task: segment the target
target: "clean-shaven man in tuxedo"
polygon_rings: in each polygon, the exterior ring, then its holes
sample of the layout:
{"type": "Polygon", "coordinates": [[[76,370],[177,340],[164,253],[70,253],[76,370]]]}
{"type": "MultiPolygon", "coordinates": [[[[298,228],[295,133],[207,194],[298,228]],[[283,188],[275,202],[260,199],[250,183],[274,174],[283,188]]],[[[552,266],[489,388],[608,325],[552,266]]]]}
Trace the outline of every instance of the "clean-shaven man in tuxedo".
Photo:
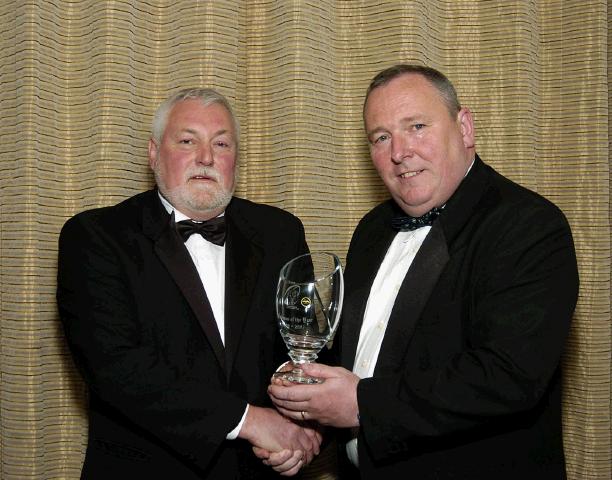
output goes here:
{"type": "Polygon", "coordinates": [[[68,343],[89,390],[89,436],[82,479],[234,479],[275,477],[276,473],[253,455],[252,447],[274,452],[265,462],[286,475],[294,474],[318,453],[321,435],[281,416],[271,405],[265,390],[271,374],[287,355],[277,330],[274,302],[278,273],[285,262],[307,251],[303,227],[297,218],[279,209],[234,197],[239,127],[227,99],[212,89],[183,90],[162,103],[155,115],[149,149],[149,161],[158,188],[135,196],[115,206],[82,212],[67,222],[60,235],[57,300],[68,343]]]}
{"type": "Polygon", "coordinates": [[[345,300],[339,340],[341,367],[313,366],[305,372],[326,378],[323,384],[311,386],[273,385],[268,389],[279,411],[290,418],[312,420],[347,430],[348,478],[497,480],[526,478],[558,480],[566,478],[561,429],[561,379],[559,365],[577,297],[578,277],[572,234],[563,213],[549,201],[501,176],[476,155],[472,114],[459,104],[453,85],[439,71],[421,66],[399,65],[378,73],[369,87],[364,106],[364,122],[373,163],[393,198],[370,211],[356,227],[347,256],[345,300]]]}

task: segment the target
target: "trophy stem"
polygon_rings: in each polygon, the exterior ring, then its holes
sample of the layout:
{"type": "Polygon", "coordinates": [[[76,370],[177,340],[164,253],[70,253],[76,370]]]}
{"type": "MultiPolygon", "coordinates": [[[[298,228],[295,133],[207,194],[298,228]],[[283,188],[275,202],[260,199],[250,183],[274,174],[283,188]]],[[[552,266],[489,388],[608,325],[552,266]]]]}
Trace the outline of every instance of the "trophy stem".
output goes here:
{"type": "Polygon", "coordinates": [[[289,350],[289,356],[291,359],[293,364],[297,366],[308,363],[314,363],[318,356],[317,352],[313,351],[309,351],[297,349],[289,350]]]}

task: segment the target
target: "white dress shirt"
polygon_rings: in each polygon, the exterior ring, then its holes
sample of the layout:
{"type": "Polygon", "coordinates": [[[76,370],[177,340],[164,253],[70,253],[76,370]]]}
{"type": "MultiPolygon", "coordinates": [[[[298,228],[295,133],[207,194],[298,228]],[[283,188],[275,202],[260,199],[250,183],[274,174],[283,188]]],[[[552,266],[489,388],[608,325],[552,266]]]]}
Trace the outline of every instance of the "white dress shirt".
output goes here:
{"type": "MultiPolygon", "coordinates": [[[[366,307],[353,368],[353,373],[362,378],[372,377],[390,316],[395,300],[405,276],[417,253],[430,230],[430,225],[410,231],[398,232],[391,244],[373,282],[366,307]]],[[[347,443],[346,448],[347,456],[351,462],[358,468],[358,460],[357,437],[347,443]]],[[[468,174],[474,163],[475,157],[467,169],[464,179],[468,174]]],[[[359,429],[354,429],[353,433],[355,438],[359,429]]]]}
{"type": "MultiPolygon", "coordinates": [[[[398,232],[392,242],[379,269],[372,285],[365,310],[364,317],[360,333],[353,370],[355,374],[361,378],[372,377],[390,316],[397,295],[407,272],[431,227],[427,226],[411,231],[398,232]]],[[[349,460],[358,467],[357,437],[347,443],[346,449],[349,460]]]]}
{"type": "MultiPolygon", "coordinates": [[[[220,246],[206,240],[200,234],[194,234],[189,237],[185,244],[196,268],[203,285],[215,319],[222,342],[225,346],[224,310],[225,298],[225,244],[220,246]]],[[[191,219],[175,208],[159,193],[161,201],[168,213],[175,213],[175,222],[191,219]]],[[[225,438],[232,440],[236,438],[244,422],[248,409],[248,404],[240,422],[225,438]]]]}
{"type": "MultiPolygon", "coordinates": [[[[224,331],[224,302],[225,298],[224,294],[225,286],[225,244],[220,246],[206,240],[200,234],[194,234],[189,237],[185,245],[193,261],[203,285],[213,313],[223,345],[225,344],[224,331]]],[[[186,220],[190,220],[190,218],[176,209],[160,194],[161,200],[169,214],[174,211],[175,217],[175,222],[186,220]]]]}

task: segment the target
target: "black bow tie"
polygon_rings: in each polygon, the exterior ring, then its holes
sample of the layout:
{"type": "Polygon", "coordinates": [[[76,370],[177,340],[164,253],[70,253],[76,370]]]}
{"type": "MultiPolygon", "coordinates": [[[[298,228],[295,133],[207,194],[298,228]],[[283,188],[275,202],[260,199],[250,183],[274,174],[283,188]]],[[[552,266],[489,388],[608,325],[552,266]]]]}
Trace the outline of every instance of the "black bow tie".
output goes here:
{"type": "Polygon", "coordinates": [[[176,227],[179,234],[182,238],[184,242],[193,234],[200,234],[205,239],[217,245],[222,246],[224,245],[226,234],[226,226],[225,215],[201,222],[195,222],[191,220],[184,220],[176,223],[176,227]]]}
{"type": "Polygon", "coordinates": [[[399,215],[391,219],[391,224],[394,229],[400,231],[411,231],[423,227],[432,225],[441,212],[444,207],[436,207],[419,217],[413,217],[406,215],[399,215]]]}

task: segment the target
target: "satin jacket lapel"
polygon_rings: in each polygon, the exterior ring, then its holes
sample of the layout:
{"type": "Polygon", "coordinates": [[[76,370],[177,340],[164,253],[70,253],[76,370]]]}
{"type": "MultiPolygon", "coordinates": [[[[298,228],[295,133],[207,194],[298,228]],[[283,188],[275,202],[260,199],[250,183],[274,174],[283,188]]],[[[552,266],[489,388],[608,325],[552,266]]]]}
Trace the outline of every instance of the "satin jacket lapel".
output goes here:
{"type": "Polygon", "coordinates": [[[155,206],[143,215],[143,230],[153,237],[155,251],[176,283],[195,314],[222,369],[225,369],[225,356],[223,344],[208,300],[205,291],[190,255],[184,244],[173,227],[174,220],[167,214],[158,198],[159,209],[155,206]]]}
{"type": "Polygon", "coordinates": [[[351,264],[347,265],[349,272],[345,289],[348,295],[344,302],[340,328],[341,336],[341,365],[350,370],[353,368],[354,361],[365,310],[370,293],[371,287],[379,268],[396,233],[390,227],[390,217],[385,218],[369,232],[363,234],[359,242],[367,247],[352,253],[351,264]]]}
{"type": "Polygon", "coordinates": [[[392,372],[395,367],[402,364],[402,359],[413,333],[416,324],[427,301],[430,297],[440,275],[449,259],[447,245],[443,230],[440,222],[436,222],[425,239],[413,261],[403,281],[395,301],[389,320],[375,369],[375,375],[382,375],[392,372]]]}
{"type": "Polygon", "coordinates": [[[226,249],[225,306],[225,348],[228,379],[231,372],[244,328],[245,323],[249,310],[263,259],[263,250],[249,238],[251,234],[246,226],[246,220],[235,221],[238,214],[232,208],[228,214],[227,224],[228,229],[226,249]],[[242,225],[242,229],[237,226],[242,225]]]}

